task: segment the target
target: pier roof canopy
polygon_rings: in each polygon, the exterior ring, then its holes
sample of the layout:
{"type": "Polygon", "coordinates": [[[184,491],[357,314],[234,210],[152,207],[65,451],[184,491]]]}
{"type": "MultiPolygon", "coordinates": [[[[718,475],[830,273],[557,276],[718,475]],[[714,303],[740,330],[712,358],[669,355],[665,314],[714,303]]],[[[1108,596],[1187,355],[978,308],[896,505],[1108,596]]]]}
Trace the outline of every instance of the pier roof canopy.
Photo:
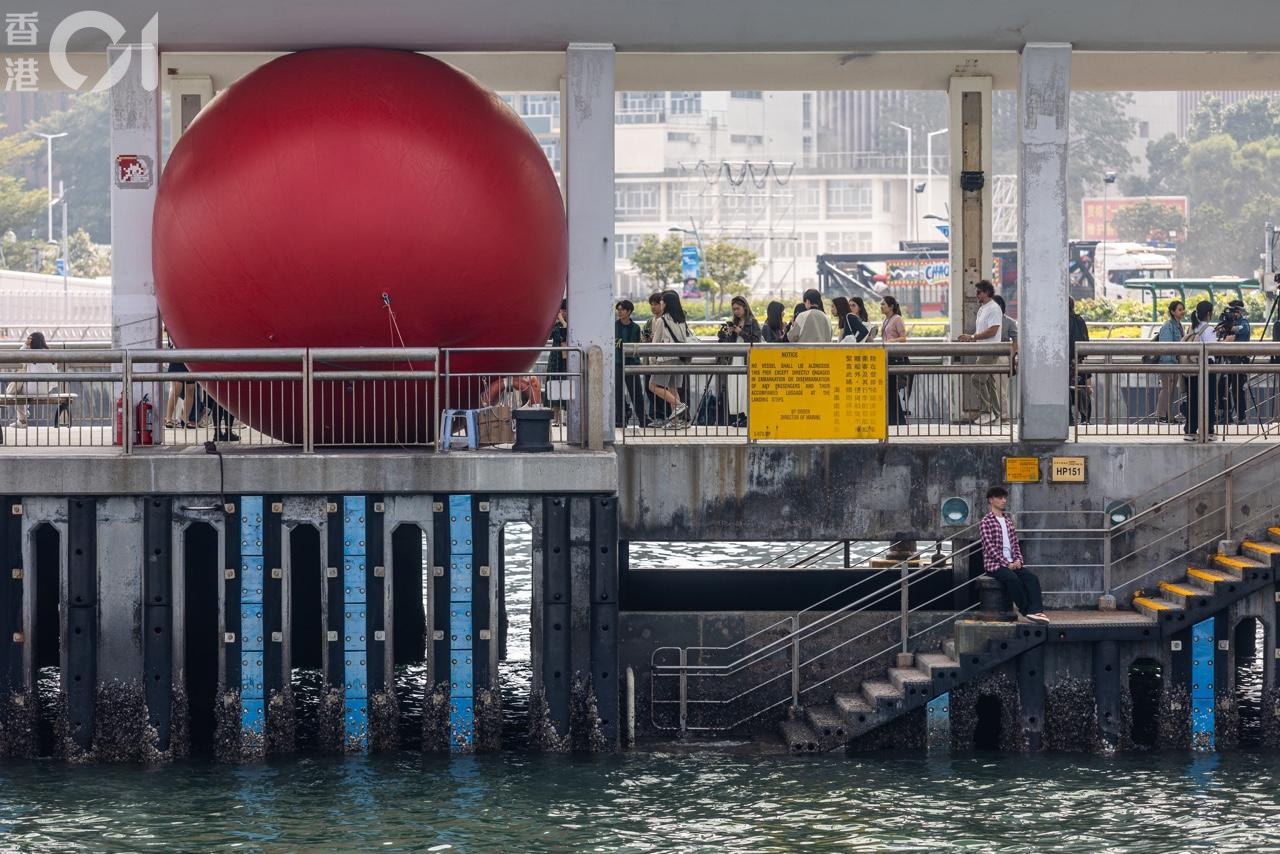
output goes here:
{"type": "MultiPolygon", "coordinates": [[[[215,4],[202,0],[103,0],[92,7],[115,17],[132,37],[159,11],[160,45],[170,51],[253,51],[290,50],[339,44],[463,51],[558,50],[573,42],[611,43],[621,51],[843,51],[855,56],[862,52],[906,50],[1017,50],[1028,42],[1069,42],[1078,50],[1121,51],[1209,50],[1226,51],[1274,51],[1276,31],[1280,31],[1280,4],[1273,0],[1232,0],[1225,15],[1221,5],[1199,0],[971,0],[893,0],[582,0],[339,0],[228,0],[215,4]]],[[[42,0],[40,41],[45,43],[57,22],[86,8],[84,0],[42,0]]],[[[71,44],[73,50],[101,50],[109,43],[104,33],[85,29],[71,44]]]]}

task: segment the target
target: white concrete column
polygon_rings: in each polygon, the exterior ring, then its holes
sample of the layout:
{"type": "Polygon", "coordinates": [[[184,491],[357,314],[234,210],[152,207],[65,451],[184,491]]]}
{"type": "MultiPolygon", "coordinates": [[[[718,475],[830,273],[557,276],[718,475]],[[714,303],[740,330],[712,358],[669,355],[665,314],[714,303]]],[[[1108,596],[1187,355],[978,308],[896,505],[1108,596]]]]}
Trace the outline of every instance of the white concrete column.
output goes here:
{"type": "Polygon", "coordinates": [[[108,48],[108,63],[129,62],[126,72],[110,89],[111,132],[110,137],[112,268],[112,343],[115,348],[152,348],[159,344],[159,322],[152,265],[152,222],[160,163],[161,90],[158,84],[158,54],[155,45],[116,45],[108,48]]]}
{"type": "MultiPolygon", "coordinates": [[[[562,106],[563,137],[566,143],[562,161],[567,200],[568,232],[568,288],[569,342],[585,350],[593,345],[601,347],[605,393],[602,400],[590,400],[590,416],[607,440],[613,436],[614,328],[612,289],[614,262],[614,88],[615,48],[610,44],[570,44],[567,53],[566,101],[562,106]]],[[[577,408],[571,409],[570,436],[576,440],[588,426],[577,423],[577,408]]]]}
{"type": "Polygon", "coordinates": [[[1068,253],[1067,173],[1071,45],[1055,43],[1028,43],[1021,53],[1018,99],[1019,159],[1019,277],[1021,437],[1030,441],[1061,441],[1067,439],[1069,422],[1068,253]]]}

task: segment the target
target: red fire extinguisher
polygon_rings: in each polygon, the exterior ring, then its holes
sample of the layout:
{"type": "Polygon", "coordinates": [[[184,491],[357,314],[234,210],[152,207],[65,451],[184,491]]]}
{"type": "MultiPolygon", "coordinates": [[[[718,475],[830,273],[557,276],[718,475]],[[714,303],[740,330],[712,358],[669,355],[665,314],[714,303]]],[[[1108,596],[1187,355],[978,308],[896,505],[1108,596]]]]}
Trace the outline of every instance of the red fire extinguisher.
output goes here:
{"type": "Polygon", "coordinates": [[[113,425],[113,445],[123,445],[124,398],[122,393],[117,399],[115,405],[115,413],[113,425]]]}
{"type": "Polygon", "coordinates": [[[150,401],[148,394],[144,394],[135,408],[134,441],[135,445],[154,445],[154,408],[150,401]]]}

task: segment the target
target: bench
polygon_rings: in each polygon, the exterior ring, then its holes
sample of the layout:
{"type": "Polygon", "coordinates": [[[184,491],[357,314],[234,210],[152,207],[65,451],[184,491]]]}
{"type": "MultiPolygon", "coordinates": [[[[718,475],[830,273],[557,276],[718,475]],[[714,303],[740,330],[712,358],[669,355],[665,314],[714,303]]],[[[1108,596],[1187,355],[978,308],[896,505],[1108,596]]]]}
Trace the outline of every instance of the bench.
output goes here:
{"type": "MultiPolygon", "coordinates": [[[[72,415],[71,406],[79,395],[72,392],[54,391],[42,392],[0,393],[0,412],[4,412],[3,407],[18,406],[24,406],[28,407],[57,404],[57,411],[52,421],[55,426],[72,426],[72,415]]],[[[6,413],[4,421],[9,421],[6,413]]]]}

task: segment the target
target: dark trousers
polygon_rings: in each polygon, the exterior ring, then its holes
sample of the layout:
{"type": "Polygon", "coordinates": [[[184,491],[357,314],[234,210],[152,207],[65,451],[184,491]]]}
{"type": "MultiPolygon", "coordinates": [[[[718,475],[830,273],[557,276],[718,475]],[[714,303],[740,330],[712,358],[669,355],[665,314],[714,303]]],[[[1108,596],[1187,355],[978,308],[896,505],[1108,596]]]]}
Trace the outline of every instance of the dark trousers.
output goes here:
{"type": "Polygon", "coordinates": [[[991,574],[1002,584],[1006,594],[1022,615],[1037,613],[1043,610],[1041,587],[1038,577],[1025,569],[1011,570],[1007,567],[1002,567],[991,574]]]}
{"type": "Polygon", "coordinates": [[[1248,374],[1225,374],[1220,381],[1221,395],[1223,399],[1222,409],[1223,417],[1228,423],[1233,420],[1242,423],[1246,422],[1248,410],[1248,374]]]}
{"type": "MultiPolygon", "coordinates": [[[[1199,377],[1187,377],[1186,382],[1185,417],[1184,432],[1189,435],[1198,435],[1200,410],[1199,393],[1199,377]]],[[[1218,375],[1210,373],[1208,378],[1207,401],[1207,435],[1214,435],[1218,382],[1218,375]]]]}
{"type": "Polygon", "coordinates": [[[616,384],[615,417],[615,427],[621,427],[625,426],[628,409],[636,419],[640,427],[647,426],[648,418],[646,412],[646,395],[644,377],[638,374],[626,375],[619,372],[618,380],[616,384]]]}

